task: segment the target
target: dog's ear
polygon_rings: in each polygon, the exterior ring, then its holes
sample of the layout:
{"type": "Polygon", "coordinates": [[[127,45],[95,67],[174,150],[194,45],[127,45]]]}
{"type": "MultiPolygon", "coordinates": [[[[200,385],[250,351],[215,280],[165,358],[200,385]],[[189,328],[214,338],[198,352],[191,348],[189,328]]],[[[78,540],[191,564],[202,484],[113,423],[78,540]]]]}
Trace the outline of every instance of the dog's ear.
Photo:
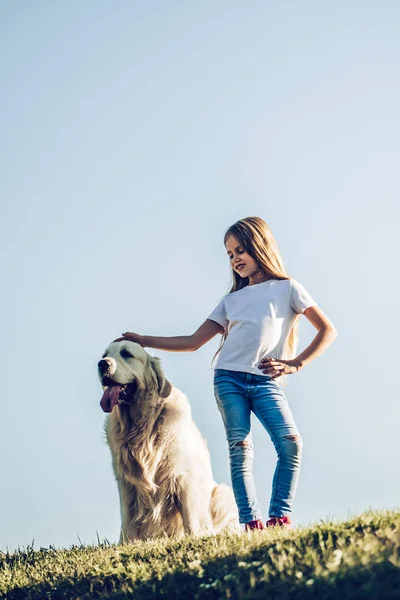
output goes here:
{"type": "Polygon", "coordinates": [[[159,394],[162,398],[167,398],[170,394],[172,389],[172,385],[170,383],[165,377],[163,371],[161,367],[161,359],[157,357],[150,357],[150,365],[155,374],[158,386],[158,390],[159,394]]]}

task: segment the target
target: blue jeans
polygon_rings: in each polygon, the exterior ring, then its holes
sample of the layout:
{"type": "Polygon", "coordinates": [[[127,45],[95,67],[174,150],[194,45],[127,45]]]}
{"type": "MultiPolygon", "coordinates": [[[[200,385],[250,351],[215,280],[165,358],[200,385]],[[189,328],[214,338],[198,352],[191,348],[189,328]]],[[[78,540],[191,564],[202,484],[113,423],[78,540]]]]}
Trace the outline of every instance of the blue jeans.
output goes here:
{"type": "Polygon", "coordinates": [[[273,479],[272,494],[269,509],[269,517],[290,515],[298,480],[302,449],[302,440],[295,423],[282,387],[278,382],[265,375],[259,375],[222,369],[214,369],[214,392],[217,404],[224,423],[229,450],[232,485],[239,512],[240,524],[262,518],[258,506],[252,470],[254,455],[250,424],[250,412],[254,413],[270,436],[276,450],[278,459],[273,479]]]}

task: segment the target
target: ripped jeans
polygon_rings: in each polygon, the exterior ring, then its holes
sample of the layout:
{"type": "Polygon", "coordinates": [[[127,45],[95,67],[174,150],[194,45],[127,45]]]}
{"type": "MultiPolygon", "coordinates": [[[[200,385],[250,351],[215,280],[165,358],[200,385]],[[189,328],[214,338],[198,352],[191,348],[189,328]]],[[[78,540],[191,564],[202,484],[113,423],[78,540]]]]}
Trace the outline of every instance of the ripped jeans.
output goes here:
{"type": "Polygon", "coordinates": [[[268,433],[275,447],[278,459],[273,479],[271,499],[269,509],[269,516],[280,517],[290,515],[298,480],[302,449],[302,440],[295,423],[282,387],[279,383],[267,376],[223,369],[214,369],[214,392],[217,404],[223,420],[228,442],[232,485],[239,512],[240,524],[261,518],[257,500],[252,470],[254,455],[250,424],[250,412],[254,413],[268,433]]]}

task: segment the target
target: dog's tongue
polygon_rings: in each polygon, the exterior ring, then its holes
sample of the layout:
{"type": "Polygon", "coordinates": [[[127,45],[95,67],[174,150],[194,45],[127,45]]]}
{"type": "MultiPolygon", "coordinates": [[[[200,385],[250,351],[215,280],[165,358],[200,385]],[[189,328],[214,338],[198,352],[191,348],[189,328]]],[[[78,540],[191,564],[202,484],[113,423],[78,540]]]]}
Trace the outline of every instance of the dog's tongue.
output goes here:
{"type": "Polygon", "coordinates": [[[104,412],[111,412],[114,406],[118,401],[120,391],[122,386],[118,385],[113,385],[115,386],[110,386],[106,388],[104,392],[101,400],[100,405],[104,412]]]}

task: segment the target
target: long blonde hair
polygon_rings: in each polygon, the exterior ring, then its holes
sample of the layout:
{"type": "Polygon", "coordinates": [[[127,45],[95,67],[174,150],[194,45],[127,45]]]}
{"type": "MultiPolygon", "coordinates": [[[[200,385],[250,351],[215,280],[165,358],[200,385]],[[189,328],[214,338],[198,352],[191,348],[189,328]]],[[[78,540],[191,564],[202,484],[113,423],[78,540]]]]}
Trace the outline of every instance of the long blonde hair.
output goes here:
{"type": "MultiPolygon", "coordinates": [[[[275,240],[269,227],[265,221],[258,217],[248,217],[238,221],[229,227],[224,236],[224,246],[230,235],[234,236],[242,247],[256,262],[261,272],[270,278],[281,280],[290,279],[286,271],[275,240]]],[[[298,323],[300,315],[297,315],[290,333],[286,340],[283,352],[282,359],[290,359],[295,358],[298,344],[298,323]]],[[[242,278],[232,267],[233,283],[229,293],[239,290],[245,287],[249,284],[249,277],[242,278]]],[[[220,345],[212,360],[211,365],[212,366],[216,357],[221,350],[224,343],[228,335],[225,331],[222,336],[220,345]]],[[[278,378],[279,384],[286,385],[286,375],[283,375],[278,378]]]]}

